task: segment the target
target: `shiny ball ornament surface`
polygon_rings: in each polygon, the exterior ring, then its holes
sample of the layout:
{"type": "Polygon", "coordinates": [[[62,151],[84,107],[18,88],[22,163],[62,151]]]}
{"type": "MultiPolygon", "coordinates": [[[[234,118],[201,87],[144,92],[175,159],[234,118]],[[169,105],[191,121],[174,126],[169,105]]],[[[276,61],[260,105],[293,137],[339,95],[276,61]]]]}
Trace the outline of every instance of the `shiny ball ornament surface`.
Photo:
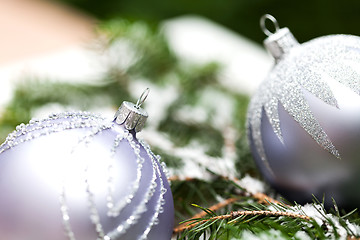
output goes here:
{"type": "Polygon", "coordinates": [[[252,98],[249,106],[247,120],[248,134],[251,150],[258,167],[268,182],[289,200],[294,200],[300,203],[311,202],[313,193],[320,201],[325,195],[325,204],[331,206],[333,197],[340,207],[360,207],[360,192],[358,188],[360,180],[360,37],[348,35],[333,35],[317,38],[303,44],[299,44],[287,28],[277,29],[276,33],[269,35],[264,44],[276,60],[275,65],[252,98]]]}
{"type": "Polygon", "coordinates": [[[13,240],[25,239],[30,240],[82,240],[101,239],[105,240],[128,239],[142,239],[167,240],[171,238],[174,214],[172,194],[167,180],[165,166],[151,151],[147,144],[137,139],[134,130],[127,130],[124,125],[118,124],[117,120],[112,122],[94,114],[83,112],[67,112],[53,115],[46,119],[30,121],[27,125],[21,124],[7,139],[0,149],[0,239],[13,240]]]}

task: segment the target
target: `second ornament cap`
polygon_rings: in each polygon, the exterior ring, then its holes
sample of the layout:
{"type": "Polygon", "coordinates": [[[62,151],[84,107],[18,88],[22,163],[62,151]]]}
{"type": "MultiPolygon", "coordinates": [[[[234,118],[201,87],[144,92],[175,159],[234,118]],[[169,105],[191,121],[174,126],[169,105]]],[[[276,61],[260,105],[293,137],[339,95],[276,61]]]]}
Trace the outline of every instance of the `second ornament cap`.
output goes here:
{"type": "Polygon", "coordinates": [[[284,54],[285,54],[291,49],[299,44],[295,37],[293,35],[288,28],[280,28],[277,21],[276,20],[272,15],[266,14],[260,19],[260,24],[263,31],[263,32],[269,37],[264,40],[264,44],[266,48],[271,54],[275,59],[277,61],[281,59],[284,54]],[[274,33],[271,32],[266,28],[265,23],[266,20],[270,20],[274,25],[275,29],[274,33]]]}

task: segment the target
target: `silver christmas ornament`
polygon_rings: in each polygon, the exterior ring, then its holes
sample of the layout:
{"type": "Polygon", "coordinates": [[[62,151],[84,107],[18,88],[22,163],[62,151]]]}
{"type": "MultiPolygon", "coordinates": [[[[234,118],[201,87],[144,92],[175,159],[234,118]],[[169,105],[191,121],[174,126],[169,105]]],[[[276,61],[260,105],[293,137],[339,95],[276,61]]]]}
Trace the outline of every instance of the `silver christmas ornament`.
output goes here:
{"type": "Polygon", "coordinates": [[[146,143],[136,138],[136,132],[140,131],[148,115],[140,106],[148,94],[146,89],[136,105],[128,102],[123,103],[116,114],[113,123],[97,115],[85,112],[67,112],[53,115],[41,120],[32,120],[27,124],[21,124],[7,138],[0,148],[0,239],[13,240],[25,239],[30,240],[87,240],[96,239],[100,240],[137,239],[170,240],[172,232],[174,213],[172,196],[166,174],[166,168],[160,157],[153,154],[146,143]]]}
{"type": "Polygon", "coordinates": [[[265,15],[261,20],[261,26],[268,37],[264,42],[265,46],[275,59],[275,65],[252,98],[248,109],[247,124],[250,145],[255,160],[260,170],[269,183],[290,200],[295,200],[301,203],[312,201],[312,193],[321,200],[325,194],[326,205],[332,204],[331,198],[334,198],[339,205],[345,207],[360,207],[360,192],[358,191],[360,162],[360,38],[352,35],[331,35],[317,38],[303,44],[299,44],[288,28],[279,28],[275,18],[270,15],[265,15]],[[275,32],[271,33],[265,26],[265,20],[271,20],[275,26],[275,32]]]}

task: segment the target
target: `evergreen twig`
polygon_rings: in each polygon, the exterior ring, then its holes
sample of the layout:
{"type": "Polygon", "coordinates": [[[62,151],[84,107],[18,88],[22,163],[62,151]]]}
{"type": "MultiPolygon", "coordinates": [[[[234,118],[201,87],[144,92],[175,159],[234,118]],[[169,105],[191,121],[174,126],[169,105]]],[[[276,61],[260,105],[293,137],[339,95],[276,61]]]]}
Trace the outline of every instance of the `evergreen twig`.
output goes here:
{"type": "Polygon", "coordinates": [[[206,219],[199,221],[199,219],[194,219],[187,221],[190,222],[196,222],[194,223],[188,224],[184,226],[184,225],[180,227],[180,226],[174,229],[174,233],[179,233],[183,231],[191,229],[195,227],[200,224],[211,221],[227,219],[233,219],[244,216],[274,216],[279,217],[283,216],[293,218],[297,218],[309,221],[311,220],[311,218],[305,215],[297,214],[298,213],[284,212],[278,211],[260,210],[250,211],[247,210],[243,211],[233,211],[229,214],[222,215],[216,216],[206,219]]]}
{"type": "Polygon", "coordinates": [[[253,198],[255,198],[258,202],[262,204],[266,204],[273,203],[281,205],[287,205],[283,203],[273,198],[272,198],[264,193],[258,192],[259,193],[251,194],[253,198]]]}
{"type": "MultiPolygon", "coordinates": [[[[229,198],[208,208],[208,210],[212,211],[213,212],[218,210],[238,200],[238,198],[229,198]]],[[[193,219],[197,219],[205,217],[208,213],[205,211],[201,211],[193,216],[190,220],[193,219]]],[[[176,233],[183,231],[180,229],[184,229],[188,224],[185,222],[174,228],[173,232],[176,233]]]]}

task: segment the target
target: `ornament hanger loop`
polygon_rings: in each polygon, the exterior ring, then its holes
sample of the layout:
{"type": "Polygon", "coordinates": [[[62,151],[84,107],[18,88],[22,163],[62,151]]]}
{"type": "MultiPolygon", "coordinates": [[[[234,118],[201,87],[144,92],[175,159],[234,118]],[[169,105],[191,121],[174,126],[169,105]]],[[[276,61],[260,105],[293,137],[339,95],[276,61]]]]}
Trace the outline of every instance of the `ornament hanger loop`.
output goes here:
{"type": "Polygon", "coordinates": [[[149,93],[150,89],[148,88],[146,88],[141,95],[137,101],[137,102],[135,106],[138,110],[140,107],[145,101],[149,93]]]}
{"type": "Polygon", "coordinates": [[[260,24],[261,28],[265,35],[270,36],[275,33],[280,29],[278,22],[277,22],[276,18],[269,14],[266,14],[262,16],[260,20],[260,24]],[[270,20],[272,22],[275,29],[274,33],[273,31],[272,33],[266,26],[266,20],[270,20]]]}

